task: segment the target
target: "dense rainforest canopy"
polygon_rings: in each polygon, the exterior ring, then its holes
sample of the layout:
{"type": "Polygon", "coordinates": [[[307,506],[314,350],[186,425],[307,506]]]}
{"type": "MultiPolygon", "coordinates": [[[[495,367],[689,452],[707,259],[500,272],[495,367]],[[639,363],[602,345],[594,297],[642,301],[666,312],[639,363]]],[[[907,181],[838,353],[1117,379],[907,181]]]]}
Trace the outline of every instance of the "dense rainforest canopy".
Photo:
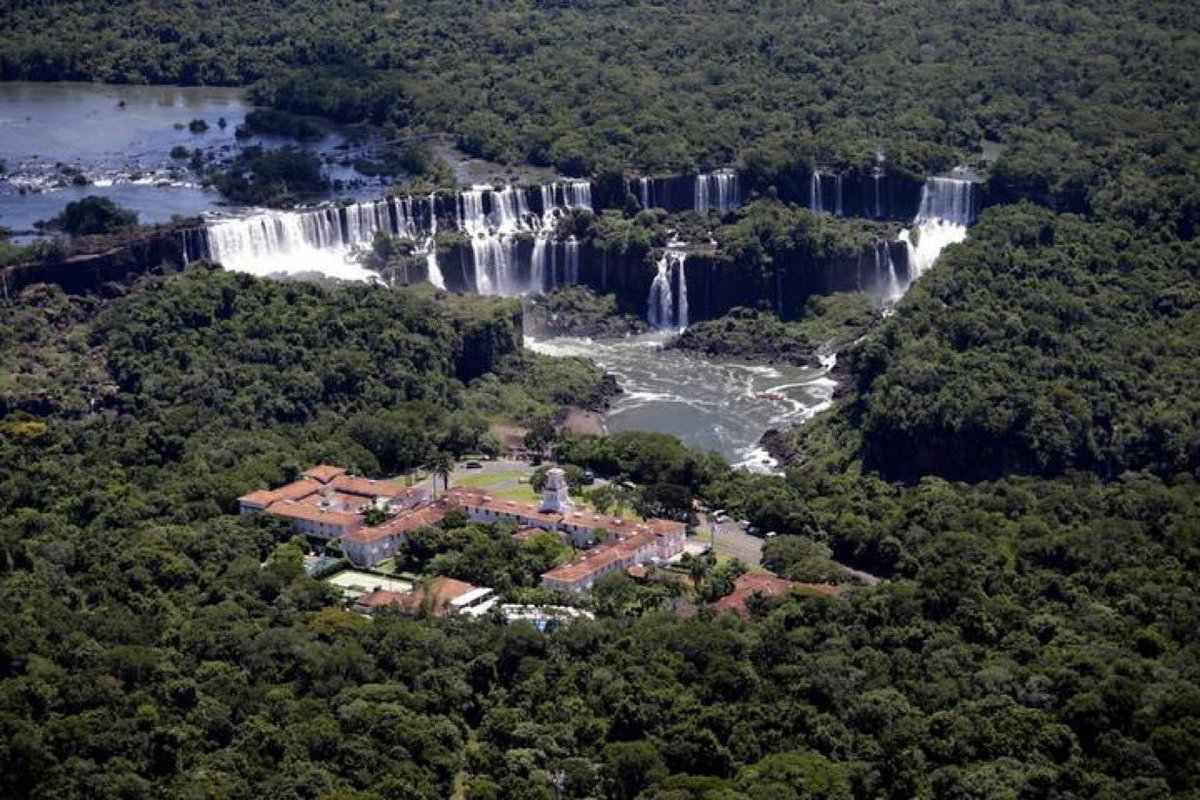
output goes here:
{"type": "MultiPolygon", "coordinates": [[[[592,390],[598,376],[582,363],[547,361],[520,353],[509,300],[435,298],[418,290],[281,284],[197,267],[182,276],[148,279],[123,298],[99,301],[32,286],[3,315],[4,404],[0,459],[20,467],[0,477],[0,747],[2,794],[17,797],[447,797],[551,798],[560,772],[563,796],[631,798],[1153,798],[1200,789],[1200,660],[1197,655],[1200,494],[1192,474],[1127,473],[1107,484],[1085,471],[1050,479],[1011,477],[967,486],[929,477],[908,488],[867,473],[844,441],[877,436],[856,422],[856,399],[808,432],[804,445],[823,455],[783,478],[752,477],[661,434],[566,438],[557,445],[561,458],[604,474],[658,487],[684,487],[784,534],[765,554],[772,568],[799,580],[824,579],[834,557],[887,579],[842,599],[806,598],[754,606],[755,619],[675,616],[670,593],[616,575],[596,588],[592,604],[601,617],[546,636],[529,628],[381,616],[371,624],[338,609],[336,593],[304,574],[287,530],[229,513],[245,487],[278,483],[307,463],[328,458],[376,475],[418,464],[434,449],[463,452],[478,447],[491,414],[530,418],[592,390]]],[[[416,536],[408,557],[455,575],[519,588],[553,552],[514,547],[505,529],[416,536]]],[[[909,310],[885,325],[881,339],[907,341],[915,315],[909,310]]]]}
{"type": "MultiPolygon", "coordinates": [[[[47,798],[486,798],[1112,800],[1200,797],[1200,254],[1199,98],[1200,8],[1190,3],[918,2],[239,2],[12,2],[0,9],[0,77],[248,85],[254,98],[280,109],[384,126],[413,137],[449,132],[467,152],[501,161],[545,164],[621,187],[623,174],[737,164],[745,186],[763,197],[721,220],[679,219],[714,236],[736,262],[766,273],[779,255],[823,243],[834,249],[867,231],[776,202],[803,196],[795,179],[813,166],[868,169],[886,152],[888,170],[922,176],[983,154],[990,209],[882,321],[847,299],[819,301],[793,326],[753,313],[697,328],[689,344],[703,350],[778,336],[805,348],[817,338],[859,339],[839,359],[844,394],[830,413],[778,438],[789,459],[786,476],[748,476],[661,433],[561,438],[555,454],[660,504],[686,491],[780,536],[765,549],[766,564],[794,580],[825,580],[840,562],[883,579],[838,599],[803,596],[752,604],[750,617],[676,614],[672,592],[614,575],[585,601],[598,617],[547,635],[528,627],[347,614],[330,588],[304,574],[288,530],[233,515],[239,493],[284,481],[315,460],[337,461],[370,475],[394,474],[439,455],[493,450],[488,425],[499,418],[542,428],[560,405],[602,397],[601,374],[587,361],[542,359],[523,350],[516,303],[421,290],[272,283],[203,267],[82,298],[34,285],[0,307],[0,571],[0,796],[47,798]]],[[[530,595],[531,576],[555,553],[515,548],[506,531],[471,526],[417,536],[406,558],[530,595]]],[[[573,217],[578,233],[617,249],[648,250],[661,219],[611,212],[573,217]]],[[[599,326],[604,301],[566,293],[551,306],[599,326]]]]}
{"type": "Polygon", "coordinates": [[[592,0],[553,2],[264,2],[109,2],[11,3],[2,15],[7,34],[0,46],[0,77],[254,86],[254,97],[282,108],[358,122],[453,133],[467,150],[491,159],[553,165],[570,174],[590,173],[599,163],[653,171],[802,157],[829,166],[870,166],[882,150],[896,169],[920,173],[950,166],[979,151],[983,139],[1004,144],[1013,182],[1033,181],[1046,191],[1086,192],[1098,172],[1128,161],[1138,143],[1162,154],[1177,147],[1194,118],[1197,9],[1189,3],[1108,0],[1084,5],[1010,0],[1001,3],[735,2],[592,0]]]}

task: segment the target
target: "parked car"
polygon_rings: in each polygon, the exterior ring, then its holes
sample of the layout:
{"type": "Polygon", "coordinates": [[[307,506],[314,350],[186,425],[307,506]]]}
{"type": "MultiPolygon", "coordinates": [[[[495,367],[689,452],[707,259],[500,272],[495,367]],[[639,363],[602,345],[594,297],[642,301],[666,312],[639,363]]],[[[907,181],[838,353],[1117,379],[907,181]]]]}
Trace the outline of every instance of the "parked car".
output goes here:
{"type": "Polygon", "coordinates": [[[584,470],[583,481],[583,485],[592,485],[595,481],[595,477],[594,472],[590,469],[584,470]]]}
{"type": "Polygon", "coordinates": [[[482,469],[482,464],[478,461],[471,460],[473,461],[467,461],[464,466],[468,469],[482,469]]]}

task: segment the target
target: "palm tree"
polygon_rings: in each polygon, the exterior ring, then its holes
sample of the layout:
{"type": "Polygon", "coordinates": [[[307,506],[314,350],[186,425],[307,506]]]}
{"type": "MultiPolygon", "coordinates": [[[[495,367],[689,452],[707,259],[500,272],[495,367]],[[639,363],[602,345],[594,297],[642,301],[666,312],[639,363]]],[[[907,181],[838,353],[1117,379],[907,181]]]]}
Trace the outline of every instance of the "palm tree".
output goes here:
{"type": "Polygon", "coordinates": [[[436,499],[437,493],[437,482],[440,477],[443,484],[443,491],[448,490],[448,485],[449,479],[454,467],[454,462],[450,455],[440,450],[434,453],[428,461],[427,466],[433,476],[433,494],[436,499]]]}
{"type": "Polygon", "coordinates": [[[680,560],[680,565],[687,571],[693,582],[693,587],[699,594],[702,582],[711,569],[715,561],[709,553],[698,557],[686,552],[680,560]]]}

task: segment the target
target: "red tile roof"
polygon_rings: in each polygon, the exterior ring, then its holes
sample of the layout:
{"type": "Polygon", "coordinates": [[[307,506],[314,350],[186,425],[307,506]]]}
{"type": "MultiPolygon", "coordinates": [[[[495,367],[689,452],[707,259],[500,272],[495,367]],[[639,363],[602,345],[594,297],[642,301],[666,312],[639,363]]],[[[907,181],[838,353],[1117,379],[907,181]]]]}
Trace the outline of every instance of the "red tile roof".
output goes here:
{"type": "Polygon", "coordinates": [[[306,471],[301,479],[272,490],[260,490],[241,496],[238,501],[246,505],[268,508],[274,503],[282,501],[304,501],[310,505],[318,505],[325,493],[332,492],[329,499],[355,509],[360,508],[366,501],[379,497],[408,497],[421,489],[408,487],[394,481],[376,480],[347,475],[343,468],[326,465],[318,465],[306,471]]]}
{"type": "Polygon", "coordinates": [[[274,502],[282,500],[298,500],[318,492],[321,487],[319,482],[309,479],[302,479],[271,490],[261,490],[250,493],[239,498],[240,502],[258,505],[264,507],[274,502]]]}
{"type": "Polygon", "coordinates": [[[360,515],[350,512],[327,510],[301,502],[285,500],[272,503],[265,512],[269,514],[286,518],[325,523],[343,527],[359,524],[360,520],[360,515]]]}
{"type": "Polygon", "coordinates": [[[383,540],[389,537],[440,523],[445,518],[448,508],[438,505],[436,506],[425,506],[401,513],[377,526],[362,528],[344,537],[344,541],[367,543],[383,540]]]}
{"type": "Polygon", "coordinates": [[[266,490],[258,490],[242,496],[238,498],[240,503],[259,506],[264,508],[274,500],[275,496],[273,492],[266,490]]]}
{"type": "Polygon", "coordinates": [[[397,497],[406,495],[413,490],[397,482],[384,480],[374,480],[355,476],[341,475],[330,480],[330,485],[341,492],[369,497],[397,497]]]}
{"type": "Polygon", "coordinates": [[[424,608],[426,592],[430,592],[434,599],[433,614],[440,617],[445,615],[451,600],[475,589],[473,584],[442,576],[431,578],[426,587],[417,586],[411,592],[397,592],[379,589],[359,597],[355,602],[356,607],[366,612],[387,606],[396,607],[407,613],[416,614],[424,608]]]}
{"type": "Polygon", "coordinates": [[[544,573],[542,578],[567,583],[575,583],[591,575],[598,573],[615,562],[635,557],[640,551],[654,546],[660,534],[650,531],[642,531],[624,538],[607,540],[597,545],[577,560],[554,568],[544,573]]]}
{"type": "Polygon", "coordinates": [[[584,527],[594,530],[601,529],[622,536],[628,536],[648,532],[662,535],[673,532],[686,533],[686,527],[684,523],[657,518],[641,520],[598,515],[582,511],[575,511],[562,517],[563,524],[584,527]]]}
{"type": "Polygon", "coordinates": [[[430,580],[426,587],[416,587],[413,591],[402,596],[396,604],[409,613],[416,614],[420,612],[425,604],[426,592],[430,593],[433,599],[433,604],[431,610],[434,615],[440,617],[447,613],[447,608],[451,600],[476,588],[473,584],[442,576],[438,576],[430,580]]]}
{"type": "Polygon", "coordinates": [[[321,464],[304,471],[302,475],[316,480],[324,484],[329,482],[336,477],[346,473],[345,468],[325,464],[321,464]]]}
{"type": "Polygon", "coordinates": [[[369,593],[361,596],[354,602],[354,606],[370,609],[391,605],[401,605],[406,594],[382,589],[377,589],[369,593]]]}
{"type": "Polygon", "coordinates": [[[296,502],[319,507],[324,500],[328,500],[331,504],[345,506],[353,510],[360,510],[365,506],[371,505],[372,500],[358,495],[347,494],[329,490],[329,487],[322,487],[323,492],[315,492],[305,497],[298,499],[296,502]]]}
{"type": "Polygon", "coordinates": [[[745,618],[749,618],[750,614],[746,604],[750,597],[756,594],[766,598],[784,596],[797,589],[832,597],[840,597],[843,593],[838,587],[826,584],[797,583],[780,578],[770,573],[747,573],[738,578],[733,592],[717,601],[714,607],[719,611],[732,611],[745,618]]]}

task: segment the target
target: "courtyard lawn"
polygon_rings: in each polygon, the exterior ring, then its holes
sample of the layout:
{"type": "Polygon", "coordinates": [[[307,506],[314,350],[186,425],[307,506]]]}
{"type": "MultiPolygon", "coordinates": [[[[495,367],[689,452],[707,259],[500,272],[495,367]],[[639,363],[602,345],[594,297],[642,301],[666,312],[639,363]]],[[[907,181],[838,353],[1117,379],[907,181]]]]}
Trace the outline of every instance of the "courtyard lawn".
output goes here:
{"type": "Polygon", "coordinates": [[[526,502],[539,502],[541,499],[541,495],[533,490],[528,483],[523,483],[493,489],[489,489],[492,496],[507,500],[526,502]]]}
{"type": "MultiPolygon", "coordinates": [[[[462,474],[454,476],[451,480],[451,486],[486,488],[502,484],[515,483],[521,478],[527,479],[532,473],[532,469],[526,470],[508,470],[488,472],[484,471],[477,474],[462,474]]],[[[528,484],[522,484],[523,488],[528,489],[528,484]]]]}

